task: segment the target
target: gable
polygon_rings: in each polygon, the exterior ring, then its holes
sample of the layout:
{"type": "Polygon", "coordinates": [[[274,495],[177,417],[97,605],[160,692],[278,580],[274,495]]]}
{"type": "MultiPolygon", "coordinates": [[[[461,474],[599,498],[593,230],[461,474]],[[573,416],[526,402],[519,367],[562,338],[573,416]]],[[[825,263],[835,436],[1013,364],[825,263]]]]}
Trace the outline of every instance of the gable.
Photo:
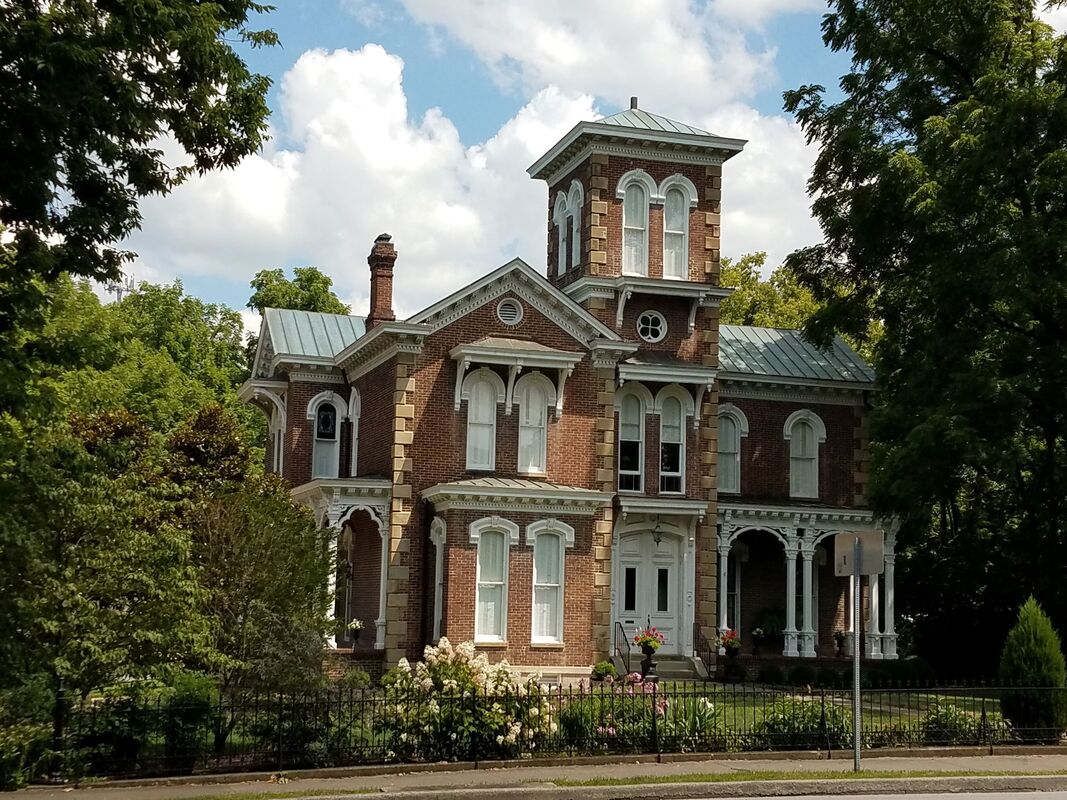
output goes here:
{"type": "Polygon", "coordinates": [[[588,346],[595,339],[620,340],[618,335],[520,259],[515,259],[410,318],[409,323],[426,324],[432,332],[451,324],[484,305],[498,300],[509,294],[518,297],[584,346],[588,346]]]}

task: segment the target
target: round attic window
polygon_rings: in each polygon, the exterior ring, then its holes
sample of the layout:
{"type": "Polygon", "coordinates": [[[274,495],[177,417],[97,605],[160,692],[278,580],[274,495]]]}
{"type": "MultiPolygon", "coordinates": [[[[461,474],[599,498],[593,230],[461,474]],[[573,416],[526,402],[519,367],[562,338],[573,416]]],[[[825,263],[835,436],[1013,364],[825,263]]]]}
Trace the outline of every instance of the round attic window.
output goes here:
{"type": "Polygon", "coordinates": [[[497,315],[501,322],[507,325],[512,326],[516,325],[522,320],[523,314],[523,306],[516,300],[511,298],[507,298],[499,302],[497,309],[497,315]]]}
{"type": "Polygon", "coordinates": [[[665,338],[667,331],[667,326],[665,318],[658,311],[643,311],[638,317],[637,322],[637,331],[639,336],[644,340],[651,343],[659,342],[665,338]]]}

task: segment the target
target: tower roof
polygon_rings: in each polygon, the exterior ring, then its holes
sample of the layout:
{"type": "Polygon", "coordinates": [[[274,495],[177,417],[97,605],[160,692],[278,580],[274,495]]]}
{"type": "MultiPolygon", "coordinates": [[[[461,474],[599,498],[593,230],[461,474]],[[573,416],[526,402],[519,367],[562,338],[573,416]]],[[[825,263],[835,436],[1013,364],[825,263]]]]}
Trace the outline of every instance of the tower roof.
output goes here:
{"type": "Polygon", "coordinates": [[[721,163],[741,151],[747,141],[725,137],[637,108],[636,98],[632,98],[631,107],[620,112],[594,121],[579,122],[544,155],[527,170],[531,177],[551,182],[554,177],[572,167],[575,159],[583,157],[592,150],[625,150],[627,154],[666,160],[684,160],[693,163],[721,163]]]}

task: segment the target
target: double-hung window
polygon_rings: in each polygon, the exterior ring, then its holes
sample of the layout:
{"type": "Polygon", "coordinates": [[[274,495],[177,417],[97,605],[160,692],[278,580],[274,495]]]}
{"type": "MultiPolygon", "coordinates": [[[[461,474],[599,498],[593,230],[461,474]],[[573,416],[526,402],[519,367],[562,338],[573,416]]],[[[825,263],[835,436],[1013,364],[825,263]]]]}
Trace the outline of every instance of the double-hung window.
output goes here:
{"type": "Polygon", "coordinates": [[[620,410],[619,475],[619,489],[626,491],[643,491],[643,453],[644,411],[640,399],[631,393],[623,397],[620,410]]]}
{"type": "Polygon", "coordinates": [[[560,534],[548,532],[542,532],[535,536],[533,550],[534,573],[533,619],[532,642],[562,642],[563,598],[563,540],[560,534]]]}
{"type": "Polygon", "coordinates": [[[801,410],[790,415],[785,424],[784,434],[789,443],[789,484],[791,497],[814,498],[819,497],[819,443],[826,440],[825,428],[820,418],[808,410],[801,410]]]}
{"type": "Polygon", "coordinates": [[[506,636],[508,552],[507,534],[501,530],[482,530],[479,535],[477,550],[477,575],[475,633],[475,641],[504,641],[506,636]]]}
{"type": "Polygon", "coordinates": [[[719,406],[718,419],[718,459],[717,463],[718,489],[723,492],[736,493],[741,492],[741,438],[748,436],[748,421],[742,411],[737,407],[729,403],[724,403],[719,406]]]}
{"type": "Polygon", "coordinates": [[[497,400],[497,391],[489,380],[477,378],[471,382],[468,393],[467,426],[467,448],[466,465],[468,470],[491,470],[495,468],[495,451],[497,400]]]}
{"type": "Polygon", "coordinates": [[[688,278],[687,223],[688,203],[685,195],[679,187],[675,186],[667,190],[664,200],[664,254],[663,273],[665,278],[684,279],[688,278]]]}
{"type": "Polygon", "coordinates": [[[337,406],[333,400],[324,400],[316,404],[313,421],[313,454],[312,478],[336,478],[339,474],[339,432],[340,420],[337,406]]]}
{"type": "Polygon", "coordinates": [[[624,274],[641,275],[648,275],[647,251],[648,247],[648,221],[649,199],[645,187],[638,182],[631,182],[625,189],[623,203],[623,270],[624,274]]]}
{"type": "Polygon", "coordinates": [[[660,413],[661,428],[660,447],[661,451],[660,464],[660,492],[669,493],[683,493],[684,457],[684,419],[681,401],[675,397],[668,397],[663,401],[660,413]]]}
{"type": "Polygon", "coordinates": [[[548,396],[539,375],[534,374],[520,380],[516,388],[519,407],[518,470],[522,474],[544,474],[546,470],[547,440],[547,420],[548,396]]]}

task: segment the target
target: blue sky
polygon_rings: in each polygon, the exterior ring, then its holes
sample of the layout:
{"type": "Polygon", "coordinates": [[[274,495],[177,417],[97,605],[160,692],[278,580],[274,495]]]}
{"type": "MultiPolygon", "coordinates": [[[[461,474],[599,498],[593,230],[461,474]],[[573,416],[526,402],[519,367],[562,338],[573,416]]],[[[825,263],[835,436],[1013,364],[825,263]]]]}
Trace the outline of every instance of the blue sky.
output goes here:
{"type": "Polygon", "coordinates": [[[146,200],[144,226],[129,244],[141,254],[132,271],[141,278],[160,281],[180,278],[192,293],[241,308],[249,295],[248,281],[258,268],[315,264],[332,276],[339,294],[358,312],[365,310],[367,289],[366,254],[377,232],[392,232],[399,251],[395,308],[405,316],[519,254],[537,268],[544,266],[546,188],[526,177],[524,169],[578,120],[614,112],[638,93],[642,107],[726,135],[750,139],[746,152],[727,164],[724,179],[723,252],[735,256],[754,249],[769,250],[771,264],[818,237],[803,187],[815,152],[781,110],[781,91],[809,81],[835,87],[848,59],[824,49],[819,26],[825,6],[817,0],[550,0],[287,0],[262,21],[278,32],[283,45],[246,54],[251,67],[271,77],[272,141],[236,170],[195,179],[168,198],[146,200]]]}

